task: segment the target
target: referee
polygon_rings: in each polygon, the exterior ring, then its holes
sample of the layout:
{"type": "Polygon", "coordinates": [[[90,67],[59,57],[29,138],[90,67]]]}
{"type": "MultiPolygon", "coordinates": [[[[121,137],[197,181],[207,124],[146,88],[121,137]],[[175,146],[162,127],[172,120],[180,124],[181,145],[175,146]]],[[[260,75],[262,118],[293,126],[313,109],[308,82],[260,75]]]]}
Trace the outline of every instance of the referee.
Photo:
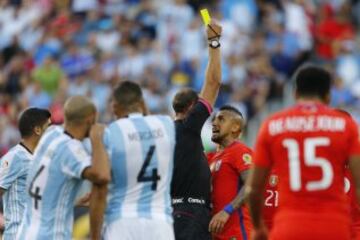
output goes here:
{"type": "Polygon", "coordinates": [[[173,107],[176,114],[175,120],[176,130],[176,139],[174,172],[171,187],[171,194],[174,211],[174,227],[176,240],[210,240],[211,236],[208,230],[209,223],[211,218],[210,205],[210,179],[211,175],[202,144],[201,135],[201,130],[205,122],[210,115],[221,85],[221,73],[220,36],[222,28],[217,24],[212,22],[207,28],[207,35],[209,43],[209,60],[206,72],[206,78],[199,97],[196,92],[190,89],[181,89],[175,96],[173,100],[173,107]]]}

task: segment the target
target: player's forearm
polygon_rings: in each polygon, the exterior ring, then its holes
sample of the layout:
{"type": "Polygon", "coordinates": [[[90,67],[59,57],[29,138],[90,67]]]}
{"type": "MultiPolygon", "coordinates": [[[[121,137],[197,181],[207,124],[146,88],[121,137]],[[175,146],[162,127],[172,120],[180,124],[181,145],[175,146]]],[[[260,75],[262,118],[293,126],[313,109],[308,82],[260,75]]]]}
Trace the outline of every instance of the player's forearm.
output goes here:
{"type": "Polygon", "coordinates": [[[110,169],[108,157],[106,150],[103,143],[101,139],[94,139],[96,140],[92,140],[92,150],[93,148],[92,157],[92,168],[94,172],[95,177],[93,182],[96,184],[102,184],[107,183],[109,182],[111,177],[110,174],[110,169]]]}
{"type": "Polygon", "coordinates": [[[220,47],[215,49],[210,47],[208,47],[209,56],[209,60],[206,72],[206,83],[211,84],[215,84],[219,86],[220,86],[221,82],[221,58],[220,47]]]}
{"type": "Polygon", "coordinates": [[[101,233],[103,222],[103,218],[106,206],[107,191],[108,191],[107,185],[93,185],[93,187],[90,200],[90,225],[91,239],[94,240],[100,240],[101,238],[101,233]]]}
{"type": "Polygon", "coordinates": [[[245,198],[245,192],[244,187],[242,187],[237,195],[230,204],[231,204],[234,210],[238,209],[239,208],[244,204],[246,199],[245,198]]]}

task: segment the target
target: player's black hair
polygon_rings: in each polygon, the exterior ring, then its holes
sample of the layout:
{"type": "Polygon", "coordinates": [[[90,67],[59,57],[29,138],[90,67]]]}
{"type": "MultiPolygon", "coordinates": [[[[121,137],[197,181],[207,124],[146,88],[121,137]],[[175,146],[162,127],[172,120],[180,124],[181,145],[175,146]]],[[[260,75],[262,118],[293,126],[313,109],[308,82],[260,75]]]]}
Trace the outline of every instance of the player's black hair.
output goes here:
{"type": "Polygon", "coordinates": [[[332,80],[329,72],[322,68],[314,65],[307,65],[300,68],[297,72],[295,76],[295,85],[296,93],[301,97],[319,97],[323,100],[330,92],[331,84],[332,80]]]}
{"type": "Polygon", "coordinates": [[[129,81],[123,81],[116,87],[113,93],[113,98],[114,96],[115,101],[123,106],[128,107],[132,106],[135,104],[140,102],[143,98],[143,96],[142,91],[140,87],[137,83],[129,81]]]}
{"type": "Polygon", "coordinates": [[[183,113],[187,110],[190,105],[198,101],[198,95],[193,89],[189,88],[184,88],[179,91],[178,91],[174,97],[172,104],[173,108],[176,113],[183,113]]]}
{"type": "Polygon", "coordinates": [[[35,127],[40,127],[48,121],[48,120],[51,116],[51,114],[47,109],[33,108],[29,108],[25,110],[24,110],[20,116],[18,122],[18,127],[22,138],[29,137],[32,135],[35,127]]]}
{"type": "Polygon", "coordinates": [[[234,113],[238,115],[242,118],[244,118],[242,113],[236,108],[230,105],[226,105],[222,106],[219,110],[220,111],[229,111],[234,113]]]}

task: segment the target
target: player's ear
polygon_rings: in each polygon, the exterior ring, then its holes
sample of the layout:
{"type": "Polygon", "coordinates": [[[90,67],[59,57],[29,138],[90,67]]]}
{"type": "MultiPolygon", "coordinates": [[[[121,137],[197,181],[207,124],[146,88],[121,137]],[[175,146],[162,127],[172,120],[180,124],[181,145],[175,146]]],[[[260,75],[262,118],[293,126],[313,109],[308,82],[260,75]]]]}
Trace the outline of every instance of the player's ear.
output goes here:
{"type": "Polygon", "coordinates": [[[34,129],[34,134],[38,136],[40,136],[42,133],[42,127],[38,126],[35,126],[34,129]]]}

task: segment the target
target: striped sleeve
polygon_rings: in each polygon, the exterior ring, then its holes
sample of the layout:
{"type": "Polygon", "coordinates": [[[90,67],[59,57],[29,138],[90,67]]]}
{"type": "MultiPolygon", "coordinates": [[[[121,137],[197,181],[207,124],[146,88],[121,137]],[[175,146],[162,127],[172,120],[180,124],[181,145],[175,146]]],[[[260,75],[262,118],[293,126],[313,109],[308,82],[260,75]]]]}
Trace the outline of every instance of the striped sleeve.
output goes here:
{"type": "Polygon", "coordinates": [[[68,142],[63,153],[62,162],[62,172],[69,177],[81,179],[83,171],[88,167],[91,165],[91,157],[85,150],[81,142],[74,140],[68,142]]]}
{"type": "Polygon", "coordinates": [[[15,180],[22,174],[23,168],[21,159],[18,154],[14,153],[11,153],[6,155],[1,159],[0,172],[0,187],[6,190],[10,187],[15,180]]]}

